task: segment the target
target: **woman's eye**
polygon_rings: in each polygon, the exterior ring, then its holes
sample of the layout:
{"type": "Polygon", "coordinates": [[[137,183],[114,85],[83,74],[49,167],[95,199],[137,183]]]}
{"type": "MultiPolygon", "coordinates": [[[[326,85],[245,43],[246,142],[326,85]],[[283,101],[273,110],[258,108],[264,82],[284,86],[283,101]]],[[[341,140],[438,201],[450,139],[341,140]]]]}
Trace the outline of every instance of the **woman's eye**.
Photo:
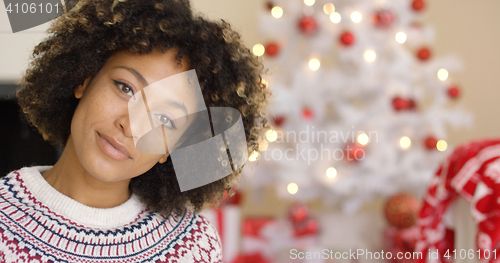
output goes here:
{"type": "Polygon", "coordinates": [[[161,114],[157,114],[156,116],[161,123],[163,125],[168,128],[171,128],[176,129],[176,127],[174,123],[168,116],[161,114]]]}
{"type": "Polygon", "coordinates": [[[116,81],[115,82],[120,91],[132,97],[134,95],[133,90],[132,88],[123,83],[116,81]]]}

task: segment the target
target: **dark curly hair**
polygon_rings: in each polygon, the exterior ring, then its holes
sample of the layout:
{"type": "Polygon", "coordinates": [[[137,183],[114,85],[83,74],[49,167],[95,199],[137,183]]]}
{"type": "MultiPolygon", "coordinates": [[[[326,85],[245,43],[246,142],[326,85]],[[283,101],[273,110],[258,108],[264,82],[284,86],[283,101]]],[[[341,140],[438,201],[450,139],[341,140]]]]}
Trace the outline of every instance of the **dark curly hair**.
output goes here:
{"type": "MultiPolygon", "coordinates": [[[[81,0],[70,11],[55,20],[48,31],[49,36],[35,47],[31,64],[22,81],[22,86],[17,92],[17,98],[23,112],[31,123],[36,126],[45,139],[56,145],[64,146],[70,134],[70,124],[78,102],[74,95],[74,89],[89,77],[95,76],[109,58],[118,51],[127,51],[137,54],[146,54],[156,50],[164,52],[172,48],[178,49],[177,59],[187,58],[192,69],[196,71],[206,106],[232,107],[238,109],[242,115],[249,154],[258,149],[258,130],[267,126],[264,109],[267,104],[267,88],[262,79],[263,65],[242,43],[239,34],[231,29],[229,23],[209,21],[193,13],[188,0],[81,0]]],[[[165,214],[175,213],[183,214],[189,206],[197,211],[206,203],[215,200],[219,200],[225,190],[229,190],[240,176],[241,168],[234,173],[222,179],[201,187],[184,192],[180,191],[170,156],[164,164],[158,163],[147,172],[131,180],[130,189],[146,204],[152,209],[165,214]]]]}

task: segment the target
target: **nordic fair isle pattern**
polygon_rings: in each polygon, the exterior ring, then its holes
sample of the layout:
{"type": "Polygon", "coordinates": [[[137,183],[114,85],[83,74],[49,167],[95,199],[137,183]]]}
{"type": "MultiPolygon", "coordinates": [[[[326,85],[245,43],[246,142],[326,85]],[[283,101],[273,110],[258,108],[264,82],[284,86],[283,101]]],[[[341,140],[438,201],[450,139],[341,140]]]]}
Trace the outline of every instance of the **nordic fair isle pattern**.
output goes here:
{"type": "Polygon", "coordinates": [[[100,262],[104,263],[123,262],[222,262],[220,239],[214,227],[203,217],[190,211],[182,217],[171,216],[166,219],[158,214],[143,209],[133,221],[121,227],[109,228],[105,229],[86,227],[79,223],[53,211],[37,199],[28,188],[23,178],[23,170],[13,172],[0,180],[0,262],[100,262]]]}
{"type": "MultiPolygon", "coordinates": [[[[471,204],[471,214],[477,226],[476,243],[476,248],[468,248],[467,253],[472,249],[475,253],[473,257],[483,263],[499,263],[500,259],[497,255],[500,250],[500,139],[488,139],[467,143],[457,148],[441,165],[430,184],[424,198],[418,221],[420,235],[418,236],[415,251],[421,253],[421,257],[414,262],[422,263],[427,262],[440,263],[461,262],[459,257],[463,259],[458,248],[454,254],[454,243],[455,233],[453,227],[448,224],[450,220],[446,220],[452,204],[461,196],[471,204]],[[428,257],[430,252],[437,254],[438,259],[428,257]]],[[[467,258],[472,259],[468,253],[467,258]]]]}

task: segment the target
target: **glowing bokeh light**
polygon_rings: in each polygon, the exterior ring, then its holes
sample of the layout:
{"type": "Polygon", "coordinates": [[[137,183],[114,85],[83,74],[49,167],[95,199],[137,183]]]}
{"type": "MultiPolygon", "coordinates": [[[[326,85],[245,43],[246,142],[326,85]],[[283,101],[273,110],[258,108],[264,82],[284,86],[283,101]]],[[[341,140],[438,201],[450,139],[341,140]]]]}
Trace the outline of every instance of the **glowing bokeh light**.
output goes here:
{"type": "Polygon", "coordinates": [[[323,6],[323,11],[328,15],[330,15],[335,12],[335,7],[332,3],[328,3],[323,6]]]}
{"type": "Polygon", "coordinates": [[[446,141],[442,140],[439,140],[436,145],[437,150],[440,151],[444,151],[446,150],[448,146],[446,141]]]}
{"type": "Polygon", "coordinates": [[[331,22],[332,22],[336,24],[340,22],[341,21],[341,17],[340,13],[336,12],[335,12],[331,14],[330,17],[331,22]]]}
{"type": "Polygon", "coordinates": [[[274,130],[268,130],[265,134],[266,139],[270,142],[272,142],[276,141],[277,137],[277,132],[274,130]]]}
{"type": "Polygon", "coordinates": [[[310,6],[314,5],[315,1],[316,0],[304,0],[304,4],[308,6],[310,6]]]}
{"type": "Polygon", "coordinates": [[[369,143],[369,139],[368,135],[367,135],[363,133],[361,134],[359,134],[357,138],[357,142],[361,145],[363,145],[363,146],[368,144],[369,143]]]}
{"type": "Polygon", "coordinates": [[[261,151],[265,151],[267,150],[269,145],[267,141],[265,140],[261,140],[261,142],[259,142],[259,150],[261,151]]]}
{"type": "Polygon", "coordinates": [[[447,70],[445,69],[440,69],[437,74],[438,78],[443,81],[447,79],[449,74],[447,70]]]}
{"type": "Polygon", "coordinates": [[[375,61],[376,57],[376,55],[375,51],[371,50],[368,50],[364,52],[364,58],[367,62],[371,62],[375,61]]]}
{"type": "Polygon", "coordinates": [[[258,152],[254,151],[253,151],[251,155],[249,156],[248,160],[251,162],[256,161],[260,156],[258,152]]]}
{"type": "Polygon", "coordinates": [[[321,64],[319,60],[315,58],[314,58],[309,61],[309,68],[314,71],[318,70],[320,68],[320,64],[321,64]]]}
{"type": "Polygon", "coordinates": [[[283,15],[283,9],[281,7],[277,6],[276,6],[272,8],[271,13],[274,18],[281,18],[283,15]]]}
{"type": "Polygon", "coordinates": [[[265,47],[261,44],[258,44],[254,45],[252,50],[253,52],[256,56],[260,56],[264,55],[265,51],[265,47]]]}
{"type": "Polygon", "coordinates": [[[405,136],[399,139],[401,140],[399,141],[400,145],[403,149],[408,149],[411,145],[411,141],[409,137],[405,136]]]}
{"type": "Polygon", "coordinates": [[[293,195],[294,193],[295,195],[298,191],[298,185],[295,183],[290,183],[289,185],[288,183],[287,190],[288,192],[293,195]]]}
{"type": "Polygon", "coordinates": [[[356,11],[355,11],[351,13],[351,19],[354,23],[358,23],[362,20],[362,16],[360,12],[356,11]]]}
{"type": "Polygon", "coordinates": [[[407,35],[403,32],[398,32],[395,37],[397,42],[401,44],[405,43],[407,39],[407,35]]]}
{"type": "Polygon", "coordinates": [[[327,177],[332,179],[336,177],[337,175],[337,170],[333,167],[329,167],[326,171],[326,173],[327,177]]]}

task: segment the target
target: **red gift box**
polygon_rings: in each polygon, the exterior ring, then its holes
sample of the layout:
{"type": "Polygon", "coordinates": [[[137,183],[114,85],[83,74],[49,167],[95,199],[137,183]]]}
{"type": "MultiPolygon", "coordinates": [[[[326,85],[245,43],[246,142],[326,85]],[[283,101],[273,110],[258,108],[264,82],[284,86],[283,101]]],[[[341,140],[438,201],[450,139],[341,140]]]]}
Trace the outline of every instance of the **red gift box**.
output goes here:
{"type": "Polygon", "coordinates": [[[266,259],[259,253],[253,253],[255,254],[242,255],[238,255],[238,257],[231,263],[272,263],[266,259]]]}
{"type": "Polygon", "coordinates": [[[393,257],[388,261],[395,263],[411,263],[415,262],[413,257],[413,253],[415,250],[416,241],[418,236],[419,230],[417,226],[413,226],[408,228],[399,228],[391,226],[384,230],[384,244],[385,250],[392,253],[393,257]],[[405,259],[405,254],[410,252],[411,256],[409,259],[405,259]],[[402,255],[402,259],[398,259],[397,254],[402,255]]]}
{"type": "MultiPolygon", "coordinates": [[[[242,227],[243,236],[242,239],[242,256],[245,260],[246,259],[262,260],[254,262],[271,262],[274,252],[272,246],[270,238],[272,236],[277,236],[274,233],[278,231],[276,219],[267,218],[248,218],[243,220],[242,227]]],[[[246,260],[241,262],[247,262],[246,260]]]]}
{"type": "Polygon", "coordinates": [[[235,195],[230,196],[224,191],[224,196],[220,207],[207,209],[201,212],[217,230],[221,239],[223,256],[224,262],[231,262],[238,256],[241,237],[241,211],[239,204],[241,200],[241,196],[239,192],[235,192],[235,195]]]}

